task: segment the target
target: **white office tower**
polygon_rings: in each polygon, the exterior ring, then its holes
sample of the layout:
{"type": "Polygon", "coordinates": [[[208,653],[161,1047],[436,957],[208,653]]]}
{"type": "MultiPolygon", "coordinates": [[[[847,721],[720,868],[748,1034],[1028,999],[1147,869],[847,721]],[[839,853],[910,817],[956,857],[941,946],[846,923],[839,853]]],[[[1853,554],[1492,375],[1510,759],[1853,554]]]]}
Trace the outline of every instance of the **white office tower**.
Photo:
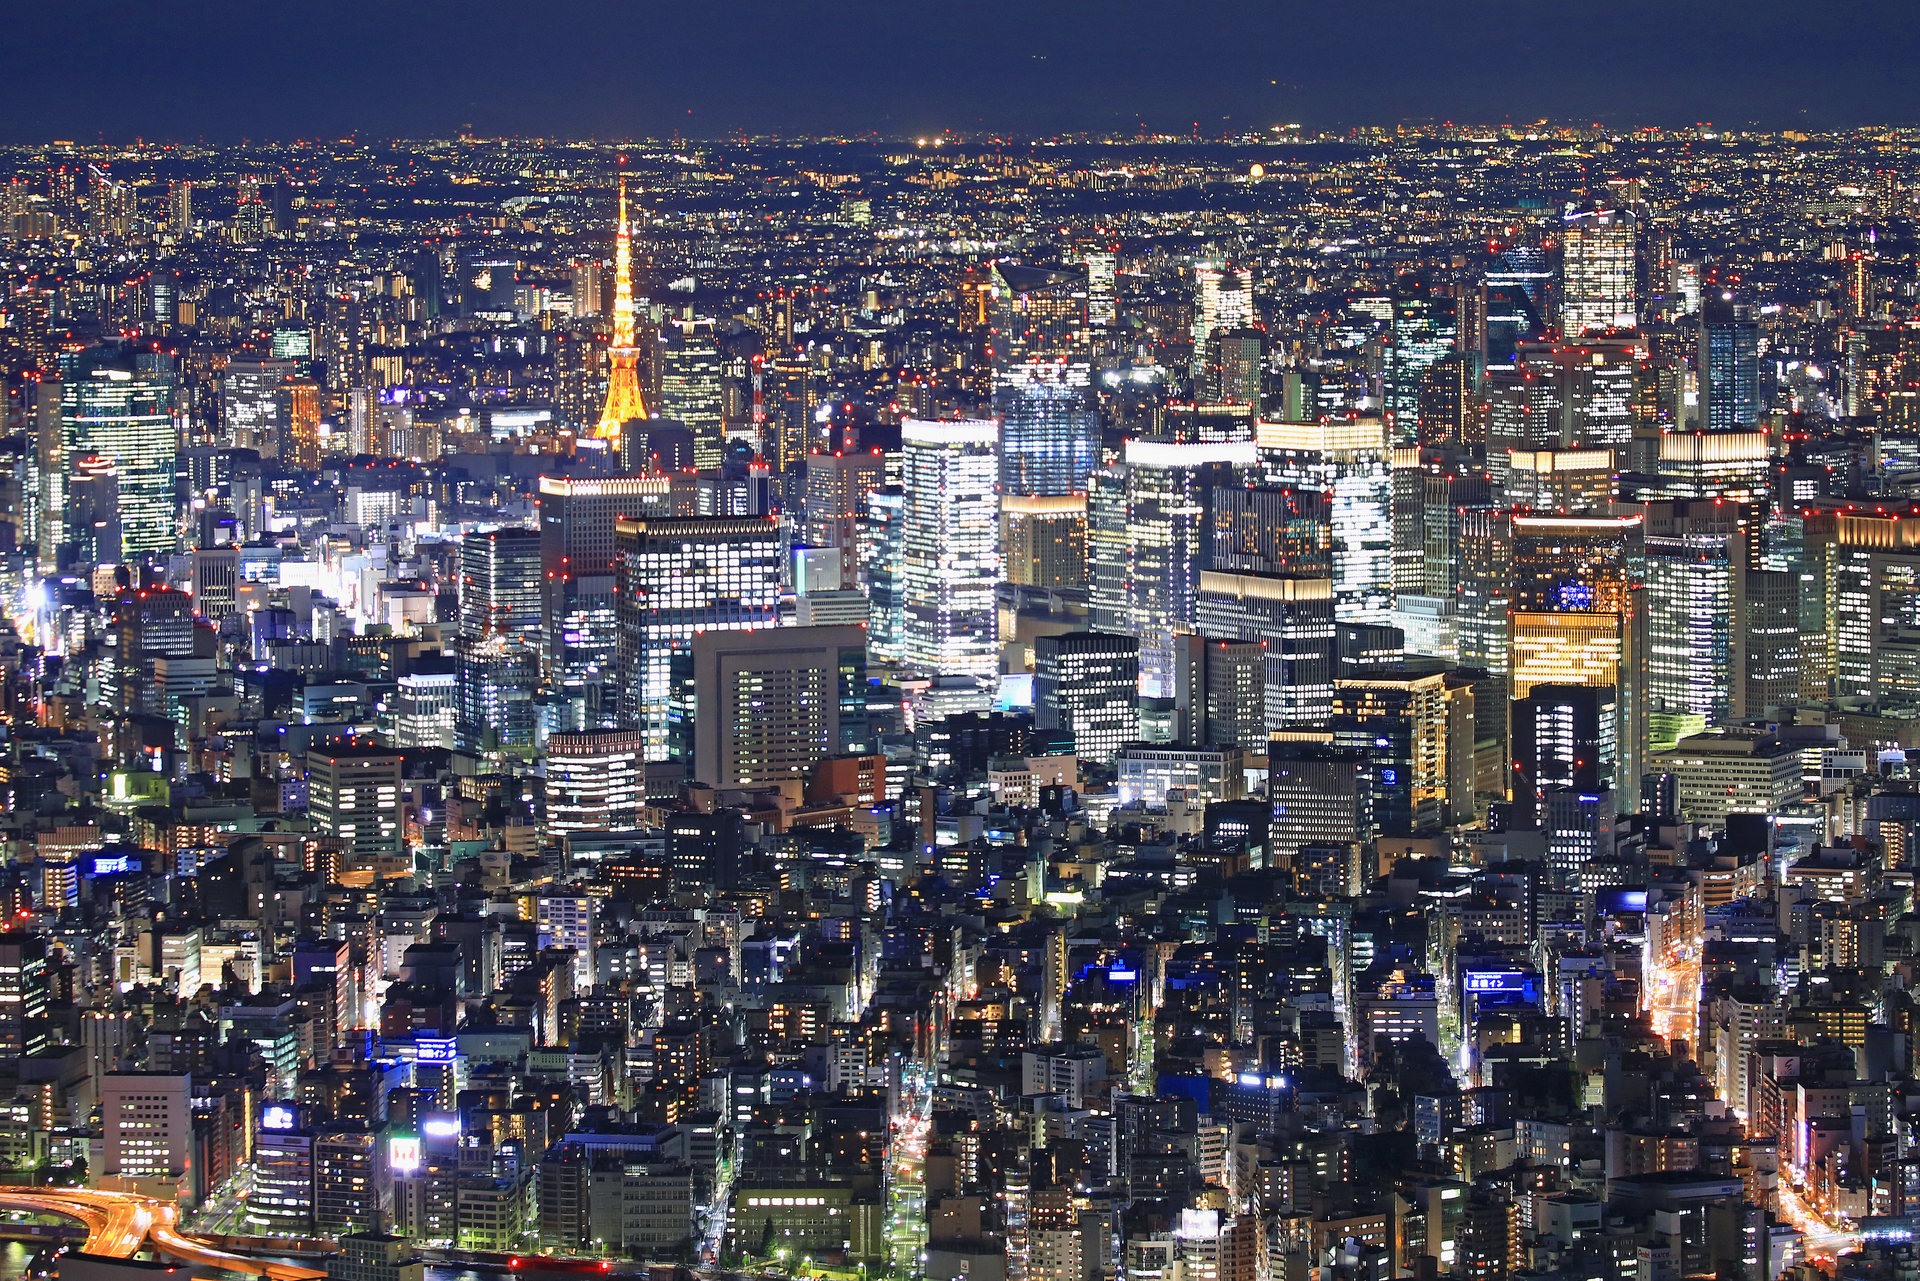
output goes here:
{"type": "Polygon", "coordinates": [[[1197,595],[1210,544],[1210,500],[1215,487],[1238,484],[1260,459],[1253,441],[1195,443],[1128,440],[1122,466],[1101,469],[1092,476],[1089,500],[1089,626],[1095,630],[1140,637],[1141,693],[1148,698],[1172,697],[1175,690],[1175,634],[1193,630],[1197,595]]]}
{"type": "Polygon", "coordinates": [[[1001,573],[997,492],[999,424],[991,420],[927,421],[909,420],[902,425],[904,511],[903,548],[903,656],[906,667],[930,676],[967,675],[986,682],[998,675],[998,644],[995,587],[1001,573]]]}
{"type": "Polygon", "coordinates": [[[1567,338],[1609,329],[1631,329],[1637,325],[1635,298],[1635,224],[1630,211],[1605,207],[1570,207],[1564,216],[1561,327],[1567,338]]]}
{"type": "Polygon", "coordinates": [[[1203,365],[1210,336],[1217,331],[1251,327],[1254,322],[1251,273],[1216,261],[1202,261],[1195,264],[1195,303],[1192,336],[1195,366],[1203,365]]]}

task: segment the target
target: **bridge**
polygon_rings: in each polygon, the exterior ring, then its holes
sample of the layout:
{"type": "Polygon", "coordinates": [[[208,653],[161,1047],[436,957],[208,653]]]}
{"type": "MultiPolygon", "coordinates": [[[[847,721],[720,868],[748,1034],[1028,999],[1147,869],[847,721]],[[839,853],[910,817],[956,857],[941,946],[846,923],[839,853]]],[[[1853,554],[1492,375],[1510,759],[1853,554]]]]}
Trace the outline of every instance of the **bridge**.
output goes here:
{"type": "Polygon", "coordinates": [[[90,1189],[0,1187],[0,1209],[63,1217],[80,1223],[87,1234],[82,1248],[86,1253],[130,1258],[144,1246],[186,1263],[277,1281],[325,1281],[325,1271],[235,1253],[181,1233],[177,1228],[178,1206],[152,1198],[90,1189]]]}

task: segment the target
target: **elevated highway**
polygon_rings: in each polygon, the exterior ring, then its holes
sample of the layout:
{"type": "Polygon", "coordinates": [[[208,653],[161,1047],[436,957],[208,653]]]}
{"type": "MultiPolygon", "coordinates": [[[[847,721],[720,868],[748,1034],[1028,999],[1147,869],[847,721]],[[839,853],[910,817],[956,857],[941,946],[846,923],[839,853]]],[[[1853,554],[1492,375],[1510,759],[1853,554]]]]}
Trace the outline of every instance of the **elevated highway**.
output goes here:
{"type": "Polygon", "coordinates": [[[277,1281],[325,1281],[325,1271],[232,1252],[185,1235],[177,1228],[178,1208],[170,1203],[130,1194],[86,1189],[0,1187],[0,1209],[16,1209],[34,1213],[60,1215],[81,1223],[89,1233],[81,1248],[87,1253],[116,1257],[132,1257],[144,1246],[187,1263],[277,1281]]]}

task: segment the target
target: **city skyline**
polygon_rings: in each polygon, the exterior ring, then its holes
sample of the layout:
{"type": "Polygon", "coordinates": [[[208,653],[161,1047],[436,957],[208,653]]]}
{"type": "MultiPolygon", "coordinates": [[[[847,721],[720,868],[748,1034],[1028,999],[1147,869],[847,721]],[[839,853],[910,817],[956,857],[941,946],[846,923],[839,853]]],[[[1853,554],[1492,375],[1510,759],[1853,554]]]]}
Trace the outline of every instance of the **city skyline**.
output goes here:
{"type": "MultiPolygon", "coordinates": [[[[23,1278],[152,1281],[167,1262],[285,1281],[1884,1281],[1920,1271],[1920,130],[1437,126],[1015,141],[972,131],[616,143],[473,137],[245,145],[0,144],[0,913],[0,1230],[23,1278]]],[[[577,12],[564,6],[515,52],[536,59],[577,12]]],[[[429,13],[449,58],[475,33],[429,13]]]]}

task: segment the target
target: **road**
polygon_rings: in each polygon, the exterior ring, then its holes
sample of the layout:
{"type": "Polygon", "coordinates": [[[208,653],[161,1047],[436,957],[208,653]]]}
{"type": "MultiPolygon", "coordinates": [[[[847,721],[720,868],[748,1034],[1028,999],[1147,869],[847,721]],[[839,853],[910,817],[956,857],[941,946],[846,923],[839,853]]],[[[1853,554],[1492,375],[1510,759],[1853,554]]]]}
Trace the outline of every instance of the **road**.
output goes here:
{"type": "Polygon", "coordinates": [[[84,1252],[115,1257],[133,1257],[144,1245],[192,1264],[281,1281],[324,1281],[326,1272],[268,1260],[252,1258],[209,1246],[183,1234],[177,1229],[178,1207],[155,1199],[89,1189],[0,1189],[0,1209],[18,1209],[62,1215],[82,1223],[88,1231],[84,1252]]]}
{"type": "Polygon", "coordinates": [[[1797,1190],[1783,1180],[1779,1186],[1778,1203],[1781,1217],[1801,1231],[1806,1253],[1810,1259],[1829,1261],[1858,1248],[1863,1239],[1860,1233],[1847,1229],[1836,1228],[1818,1215],[1797,1190]]]}

